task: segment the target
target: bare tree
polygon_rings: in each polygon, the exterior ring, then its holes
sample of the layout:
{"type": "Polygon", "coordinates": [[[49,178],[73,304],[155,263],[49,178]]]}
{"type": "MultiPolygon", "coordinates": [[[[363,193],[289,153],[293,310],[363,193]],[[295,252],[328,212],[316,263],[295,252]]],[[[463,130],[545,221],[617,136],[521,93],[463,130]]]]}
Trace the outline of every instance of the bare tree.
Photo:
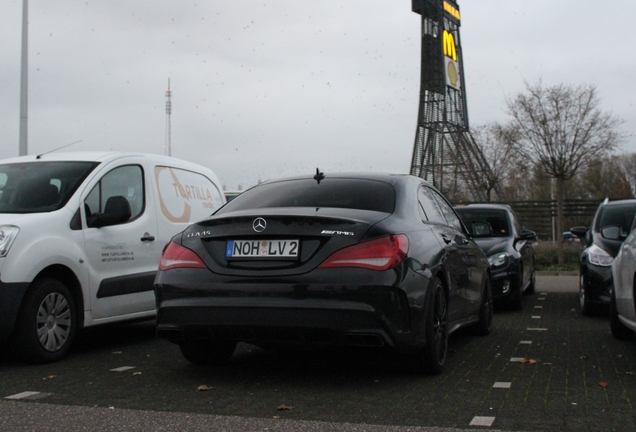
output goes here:
{"type": "Polygon", "coordinates": [[[633,195],[636,196],[636,153],[632,153],[623,155],[619,160],[619,166],[622,172],[629,184],[633,195]]]}
{"type": "Polygon", "coordinates": [[[497,184],[503,187],[508,184],[517,171],[515,168],[516,160],[512,145],[518,138],[518,130],[510,125],[504,125],[494,122],[488,124],[476,127],[471,130],[472,135],[480,149],[491,169],[481,180],[482,188],[487,191],[487,201],[491,202],[491,195],[497,184]]]}
{"type": "MultiPolygon", "coordinates": [[[[512,124],[519,129],[520,134],[513,147],[522,157],[526,158],[555,180],[556,185],[555,192],[557,204],[556,230],[562,241],[563,221],[564,183],[571,178],[592,159],[608,154],[617,147],[624,136],[619,130],[622,121],[611,114],[600,110],[596,87],[592,85],[569,86],[562,84],[546,88],[540,79],[536,84],[525,83],[525,91],[506,101],[508,114],[512,115],[512,124]]],[[[563,261],[563,251],[559,255],[559,262],[563,261]]]]}

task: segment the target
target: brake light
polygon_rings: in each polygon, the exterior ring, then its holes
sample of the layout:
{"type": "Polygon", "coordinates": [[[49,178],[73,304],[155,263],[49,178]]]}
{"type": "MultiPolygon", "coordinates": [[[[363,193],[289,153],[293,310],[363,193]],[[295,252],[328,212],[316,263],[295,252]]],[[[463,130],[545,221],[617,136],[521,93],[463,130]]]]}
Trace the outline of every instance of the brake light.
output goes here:
{"type": "Polygon", "coordinates": [[[380,271],[389,269],[394,267],[402,261],[407,255],[409,244],[408,237],[402,233],[398,235],[392,235],[345,248],[336,252],[324,261],[319,267],[323,268],[346,267],[357,267],[380,271]]]}
{"type": "Polygon", "coordinates": [[[159,266],[159,270],[165,270],[177,268],[206,268],[206,266],[199,256],[191,250],[173,242],[169,242],[164,249],[161,256],[159,266]]]}

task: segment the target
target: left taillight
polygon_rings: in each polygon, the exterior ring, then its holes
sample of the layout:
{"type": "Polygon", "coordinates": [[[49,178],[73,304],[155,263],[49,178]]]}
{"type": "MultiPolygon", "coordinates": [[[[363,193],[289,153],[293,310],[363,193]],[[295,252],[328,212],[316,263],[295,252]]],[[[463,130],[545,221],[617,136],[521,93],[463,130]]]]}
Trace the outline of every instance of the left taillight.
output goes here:
{"type": "Polygon", "coordinates": [[[380,271],[389,269],[394,267],[402,261],[407,255],[409,244],[408,237],[402,233],[398,235],[392,235],[348,247],[336,252],[324,261],[319,267],[323,268],[346,267],[357,267],[380,271]]]}
{"type": "Polygon", "coordinates": [[[173,242],[169,242],[164,249],[161,256],[159,266],[159,270],[165,270],[177,268],[206,268],[206,266],[199,256],[191,250],[173,242]]]}

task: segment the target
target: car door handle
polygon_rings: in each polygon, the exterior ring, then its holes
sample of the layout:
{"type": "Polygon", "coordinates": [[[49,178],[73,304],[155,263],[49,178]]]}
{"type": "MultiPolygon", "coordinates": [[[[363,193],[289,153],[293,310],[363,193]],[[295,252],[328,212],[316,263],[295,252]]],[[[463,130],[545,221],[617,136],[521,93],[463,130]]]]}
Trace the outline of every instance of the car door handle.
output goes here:
{"type": "Polygon", "coordinates": [[[150,235],[150,234],[146,232],[140,240],[143,242],[147,242],[154,241],[155,239],[155,237],[150,235]]]}

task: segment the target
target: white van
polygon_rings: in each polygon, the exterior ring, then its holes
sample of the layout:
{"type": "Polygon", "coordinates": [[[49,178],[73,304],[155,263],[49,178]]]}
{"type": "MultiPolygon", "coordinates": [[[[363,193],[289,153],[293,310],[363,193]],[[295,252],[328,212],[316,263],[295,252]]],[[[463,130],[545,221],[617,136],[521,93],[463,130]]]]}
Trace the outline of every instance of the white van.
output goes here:
{"type": "Polygon", "coordinates": [[[193,222],[206,218],[226,202],[218,178],[210,169],[171,157],[143,153],[86,152],[82,153],[54,153],[37,156],[27,156],[0,161],[0,340],[8,339],[10,348],[18,359],[30,362],[49,362],[58,360],[67,352],[75,334],[80,328],[115,322],[149,319],[155,317],[154,279],[162,249],[172,237],[193,222]]]}

